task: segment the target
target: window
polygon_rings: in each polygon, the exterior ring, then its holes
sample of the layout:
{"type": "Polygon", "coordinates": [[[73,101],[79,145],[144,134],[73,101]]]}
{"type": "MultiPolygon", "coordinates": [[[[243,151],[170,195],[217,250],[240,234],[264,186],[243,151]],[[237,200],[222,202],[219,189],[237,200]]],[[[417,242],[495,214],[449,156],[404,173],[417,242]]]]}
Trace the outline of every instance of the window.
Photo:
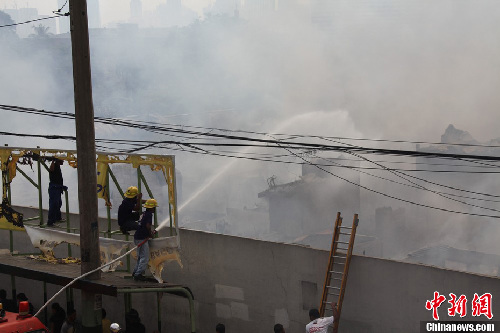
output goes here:
{"type": "Polygon", "coordinates": [[[302,306],[303,310],[307,310],[307,311],[318,306],[317,297],[317,284],[312,282],[305,281],[301,281],[302,293],[302,306]]]}

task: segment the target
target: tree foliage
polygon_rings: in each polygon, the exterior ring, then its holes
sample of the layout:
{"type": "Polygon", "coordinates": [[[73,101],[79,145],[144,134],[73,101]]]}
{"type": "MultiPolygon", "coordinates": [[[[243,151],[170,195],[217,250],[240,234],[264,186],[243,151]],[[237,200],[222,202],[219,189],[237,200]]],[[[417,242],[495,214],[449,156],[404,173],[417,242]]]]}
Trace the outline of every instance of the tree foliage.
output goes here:
{"type": "MultiPolygon", "coordinates": [[[[8,39],[17,37],[16,30],[16,26],[9,26],[5,27],[1,27],[0,30],[0,40],[8,39]]],[[[15,24],[15,23],[10,16],[6,13],[0,10],[0,26],[15,24]]]]}
{"type": "Polygon", "coordinates": [[[52,36],[53,36],[53,34],[48,32],[50,28],[42,25],[42,24],[37,25],[39,26],[33,26],[35,33],[29,35],[30,38],[40,38],[40,39],[44,38],[48,38],[52,36]]]}

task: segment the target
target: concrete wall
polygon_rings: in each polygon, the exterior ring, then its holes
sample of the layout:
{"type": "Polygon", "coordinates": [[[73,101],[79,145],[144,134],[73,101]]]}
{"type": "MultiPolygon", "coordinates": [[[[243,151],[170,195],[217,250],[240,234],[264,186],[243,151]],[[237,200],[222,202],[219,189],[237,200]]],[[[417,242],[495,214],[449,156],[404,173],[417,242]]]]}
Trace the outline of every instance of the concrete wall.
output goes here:
{"type": "MultiPolygon", "coordinates": [[[[275,243],[189,230],[181,230],[181,235],[183,270],[173,263],[166,266],[163,277],[168,281],[189,286],[195,295],[198,332],[214,332],[215,325],[220,321],[225,324],[229,332],[238,330],[240,332],[271,331],[276,321],[284,324],[288,332],[301,332],[308,321],[307,309],[319,305],[328,252],[294,245],[275,243]]],[[[500,279],[425,266],[354,255],[351,266],[340,327],[340,332],[418,332],[420,320],[432,320],[432,313],[425,309],[425,301],[433,298],[433,292],[437,291],[446,296],[451,292],[458,295],[465,294],[468,300],[468,315],[465,319],[471,320],[471,301],[475,292],[480,295],[486,292],[493,293],[493,315],[500,312],[500,304],[495,301],[500,292],[500,279]]],[[[164,296],[162,303],[163,332],[189,332],[188,301],[175,296],[164,296]]],[[[133,305],[140,313],[149,333],[156,329],[156,295],[134,295],[133,305]]],[[[37,308],[42,304],[41,283],[18,279],[18,291],[25,292],[37,308]]],[[[111,320],[123,323],[123,298],[104,297],[103,303],[111,320]]],[[[0,273],[0,285],[10,291],[10,277],[0,273]]],[[[443,303],[440,309],[440,317],[447,320],[446,311],[449,303],[443,303]]],[[[3,248],[9,232],[0,231],[1,244],[3,248]]],[[[54,293],[57,287],[49,287],[49,294],[54,293]]],[[[28,237],[22,233],[18,233],[17,238],[28,237]]],[[[64,304],[65,300],[63,296],[58,302],[64,304]]]]}

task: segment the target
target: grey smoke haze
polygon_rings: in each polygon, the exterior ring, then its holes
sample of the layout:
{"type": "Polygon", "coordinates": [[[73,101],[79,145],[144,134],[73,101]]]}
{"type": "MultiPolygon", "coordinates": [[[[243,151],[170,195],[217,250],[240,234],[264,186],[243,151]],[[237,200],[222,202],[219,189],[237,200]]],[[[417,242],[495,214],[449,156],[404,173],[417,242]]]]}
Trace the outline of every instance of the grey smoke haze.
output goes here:
{"type": "MultiPolygon", "coordinates": [[[[498,125],[496,87],[499,69],[497,32],[500,13],[499,5],[494,1],[475,1],[406,2],[386,1],[329,1],[330,29],[322,30],[311,23],[309,7],[304,4],[293,7],[297,12],[283,14],[279,11],[270,16],[245,21],[222,17],[213,17],[184,28],[136,32],[107,30],[96,32],[92,39],[95,112],[107,109],[116,114],[141,114],[159,111],[163,114],[198,113],[222,109],[234,109],[238,116],[263,112],[270,121],[314,110],[348,110],[358,129],[368,137],[378,136],[436,140],[443,129],[452,122],[459,128],[466,128],[480,140],[492,138],[498,125]]],[[[32,51],[13,57],[8,48],[2,48],[3,65],[2,78],[15,78],[15,82],[2,80],[2,100],[33,102],[66,110],[72,105],[71,66],[69,43],[37,43],[23,42],[32,51]],[[48,48],[56,44],[60,50],[48,48]]],[[[264,125],[252,123],[252,128],[264,125]]]]}
{"type": "MultiPolygon", "coordinates": [[[[135,29],[129,26],[91,31],[91,42],[94,106],[96,115],[120,117],[180,124],[276,132],[355,137],[437,141],[450,123],[469,132],[481,142],[498,137],[500,99],[497,94],[500,77],[500,42],[497,35],[500,27],[500,3],[496,1],[450,0],[444,1],[335,1],[290,1],[266,15],[238,18],[231,15],[210,15],[185,27],[135,29]]],[[[73,94],[70,41],[67,35],[44,39],[11,40],[0,45],[0,103],[62,111],[73,111],[73,94]]],[[[235,163],[191,204],[191,210],[222,214],[228,209],[264,205],[256,195],[267,188],[267,178],[276,175],[279,185],[296,180],[302,175],[299,166],[244,161],[235,163]]],[[[414,207],[369,193],[361,191],[361,216],[367,221],[374,221],[376,208],[388,206],[405,208],[407,228],[430,244],[435,241],[458,242],[468,238],[469,230],[485,235],[469,223],[471,219],[414,207]]],[[[161,150],[151,152],[176,154],[178,166],[183,176],[183,201],[232,160],[161,150]]],[[[74,134],[72,122],[0,112],[0,129],[5,131],[74,134]]],[[[361,174],[360,182],[365,186],[420,202],[468,212],[464,206],[431,194],[400,187],[361,174]]],[[[144,132],[96,125],[97,137],[144,138],[162,138],[144,132]]],[[[73,147],[67,143],[2,137],[2,142],[18,146],[73,147]]],[[[459,176],[441,181],[461,184],[459,176]]],[[[439,174],[425,175],[436,181],[443,180],[439,174]]],[[[374,171],[379,175],[394,178],[386,173],[374,171]]],[[[411,163],[402,168],[416,168],[411,163]]],[[[352,179],[360,176],[353,172],[352,179]]]]}

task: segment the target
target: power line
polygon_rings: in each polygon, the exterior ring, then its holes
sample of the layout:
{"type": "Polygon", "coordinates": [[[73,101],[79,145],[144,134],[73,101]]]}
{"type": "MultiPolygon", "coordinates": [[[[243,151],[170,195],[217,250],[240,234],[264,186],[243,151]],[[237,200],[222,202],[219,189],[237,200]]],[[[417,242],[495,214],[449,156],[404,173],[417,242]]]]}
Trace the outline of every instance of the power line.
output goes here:
{"type": "MultiPolygon", "coordinates": [[[[118,118],[112,118],[96,117],[96,119],[103,123],[128,127],[144,129],[154,133],[165,134],[164,131],[174,131],[180,133],[190,133],[199,136],[209,133],[214,130],[233,133],[234,132],[245,133],[249,133],[261,135],[268,135],[268,133],[251,131],[233,130],[217,128],[184,125],[162,124],[144,121],[131,121],[118,118]],[[209,131],[204,133],[201,132],[183,131],[184,128],[190,128],[203,129],[209,131]],[[168,126],[178,127],[176,129],[161,127],[157,125],[168,126]]],[[[489,147],[491,148],[500,146],[489,146],[469,144],[434,143],[419,141],[387,140],[349,138],[341,137],[331,137],[308,135],[273,134],[272,134],[270,135],[286,136],[290,138],[295,138],[299,137],[306,138],[314,138],[327,139],[331,138],[351,140],[379,141],[394,142],[419,143],[453,145],[474,146],[489,147]]],[[[63,112],[58,112],[41,110],[16,106],[0,105],[0,108],[9,111],[22,112],[67,119],[74,119],[74,114],[63,112]]],[[[226,138],[251,140],[253,138],[222,135],[213,135],[217,138],[226,138]]],[[[442,154],[445,158],[449,158],[450,155],[455,156],[452,154],[442,154]]],[[[430,153],[431,156],[439,155],[439,153],[430,153]]],[[[349,145],[346,142],[341,144],[349,145]]],[[[169,136],[173,136],[170,132],[169,136]]],[[[473,155],[465,155],[469,157],[473,155]]]]}
{"type": "MultiPolygon", "coordinates": [[[[300,163],[287,161],[245,157],[220,154],[219,153],[202,149],[190,143],[176,142],[158,142],[162,144],[168,143],[193,149],[195,150],[168,148],[174,150],[180,150],[192,153],[198,153],[225,157],[240,158],[250,160],[296,164],[308,164],[313,165],[334,176],[334,174],[321,167],[329,166],[324,164],[319,165],[306,160],[301,156],[292,152],[289,148],[284,148],[294,156],[300,158],[307,163],[300,163]]],[[[374,177],[402,185],[424,190],[440,195],[448,199],[474,207],[488,210],[497,211],[496,209],[475,205],[455,199],[447,197],[443,195],[450,195],[465,198],[462,196],[427,189],[420,185],[413,182],[409,185],[386,178],[378,176],[358,170],[355,170],[374,177]]],[[[4,132],[0,132],[1,135],[13,135],[21,137],[33,137],[51,139],[75,140],[75,136],[48,135],[16,133],[4,132]]],[[[111,139],[96,139],[97,142],[112,144],[117,144],[136,145],[134,141],[129,140],[111,139]]],[[[369,189],[367,187],[361,186],[361,187],[377,193],[382,194],[391,198],[397,198],[375,190],[369,189]]],[[[350,169],[351,167],[335,163],[335,165],[330,165],[350,169]]],[[[464,197],[470,199],[483,200],[479,198],[464,197]]],[[[335,175],[338,178],[351,182],[342,177],[335,175]]],[[[488,215],[483,214],[478,216],[494,217],[488,215]]],[[[409,200],[401,199],[401,201],[410,202],[409,200]]],[[[102,148],[109,149],[109,147],[101,146],[102,148]]],[[[492,200],[486,200],[484,201],[499,202],[492,200]]],[[[442,210],[441,208],[435,208],[442,210]]]]}
{"type": "MultiPolygon", "coordinates": [[[[272,133],[260,132],[256,131],[240,130],[233,130],[221,128],[209,127],[196,126],[188,125],[181,125],[164,123],[161,125],[174,126],[184,128],[189,128],[209,130],[215,130],[223,132],[240,133],[263,135],[282,136],[290,138],[312,138],[325,139],[323,138],[331,139],[344,140],[359,141],[380,142],[399,143],[422,144],[434,145],[457,146],[471,147],[494,148],[500,148],[500,145],[488,145],[465,143],[449,143],[437,142],[415,141],[400,140],[388,139],[380,139],[358,138],[349,137],[329,136],[305,135],[294,134],[272,133]]],[[[136,121],[145,124],[157,125],[158,123],[154,122],[142,121],[136,121]]]]}
{"type": "MultiPolygon", "coordinates": [[[[487,164],[483,166],[473,166],[465,164],[436,163],[426,162],[395,161],[383,160],[371,160],[371,161],[383,163],[394,164],[419,165],[427,165],[438,166],[455,167],[459,168],[462,167],[466,168],[491,169],[496,169],[500,167],[500,165],[496,165],[483,163],[478,164],[487,164]]],[[[283,157],[290,157],[289,154],[262,153],[256,152],[238,151],[218,150],[218,152],[223,153],[231,153],[243,155],[253,155],[267,157],[274,157],[278,158],[283,157]]],[[[361,159],[357,159],[338,157],[324,157],[316,156],[321,159],[329,162],[334,163],[333,161],[365,162],[365,160],[361,159]]],[[[431,168],[430,170],[404,170],[406,171],[425,171],[434,172],[431,168]]],[[[379,168],[367,168],[377,170],[381,168],[379,168]]],[[[355,168],[365,168],[359,167],[352,167],[355,168]]],[[[396,169],[398,170],[402,170],[404,169],[396,169]]]]}
{"type": "MultiPolygon", "coordinates": [[[[335,164],[319,164],[323,167],[335,167],[347,169],[352,169],[360,173],[365,174],[369,176],[387,181],[400,185],[412,188],[423,189],[418,185],[412,185],[400,182],[360,170],[364,168],[362,168],[344,165],[339,163],[334,162],[329,159],[317,156],[315,157],[335,164]]],[[[211,150],[209,154],[223,157],[227,157],[248,159],[260,161],[273,162],[288,164],[306,165],[310,163],[275,160],[269,159],[256,158],[238,157],[237,156],[218,154],[221,152],[215,153],[211,150]]],[[[500,200],[495,200],[466,196],[459,195],[445,192],[435,191],[436,193],[458,197],[462,198],[488,202],[500,203],[500,200]]],[[[382,170],[387,170],[384,168],[367,168],[365,169],[382,170]]],[[[292,155],[281,155],[280,156],[289,157],[292,155]]],[[[184,150],[178,150],[181,151],[186,151],[184,150]]],[[[392,169],[395,170],[400,170],[398,169],[392,169]]],[[[418,170],[421,171],[426,171],[424,170],[418,170]]]]}
{"type": "MultiPolygon", "coordinates": [[[[459,159],[475,163],[474,159],[485,160],[500,160],[498,156],[490,156],[417,152],[411,151],[361,147],[346,143],[342,146],[334,145],[328,145],[280,140],[271,140],[213,133],[211,128],[208,132],[187,131],[182,128],[170,128],[156,125],[147,125],[139,121],[127,121],[120,119],[96,117],[96,122],[107,124],[141,129],[161,134],[167,132],[174,132],[183,135],[189,134],[198,137],[207,137],[219,139],[226,139],[240,141],[245,143],[207,142],[182,142],[170,140],[156,141],[141,141],[142,146],[136,141],[127,140],[99,139],[104,142],[114,144],[123,144],[136,147],[131,151],[138,151],[167,144],[180,146],[183,151],[196,152],[219,156],[223,155],[200,148],[200,146],[227,147],[252,147],[269,148],[271,144],[280,147],[287,145],[286,151],[308,163],[336,177],[353,184],[353,182],[332,173],[319,166],[308,161],[291,150],[300,149],[344,152],[375,164],[412,184],[414,188],[425,190],[451,200],[478,208],[495,211],[495,209],[472,204],[456,199],[448,197],[442,192],[431,190],[402,176],[400,170],[389,168],[361,156],[355,153],[374,154],[383,154],[397,156],[418,156],[459,159]]],[[[443,211],[476,216],[491,217],[498,217],[492,215],[467,213],[448,210],[443,208],[420,204],[412,201],[400,198],[356,184],[362,188],[397,200],[443,211]]],[[[52,112],[41,110],[21,108],[6,106],[11,111],[23,112],[47,115],[60,118],[72,119],[74,115],[68,113],[52,112]]],[[[245,158],[253,160],[279,162],[283,163],[286,161],[258,158],[245,158]]],[[[449,172],[458,170],[431,170],[436,171],[449,172]]],[[[349,166],[338,166],[345,168],[360,168],[349,166]]],[[[480,173],[498,173],[494,171],[488,172],[477,172],[480,173]]],[[[243,158],[240,156],[224,156],[228,157],[243,158]]],[[[184,141],[193,137],[183,137],[184,141]]],[[[475,194],[486,195],[482,193],[472,192],[475,194]]],[[[49,138],[59,138],[54,135],[49,138]]],[[[321,137],[329,141],[333,140],[321,137]]],[[[471,173],[473,171],[461,171],[471,173]]],[[[472,199],[479,200],[477,197],[472,199]]],[[[462,197],[457,195],[451,196],[462,197]]]]}
{"type": "Polygon", "coordinates": [[[63,16],[69,16],[69,13],[64,13],[66,14],[61,14],[53,16],[36,19],[31,20],[23,22],[16,23],[3,25],[0,25],[0,28],[16,26],[30,23],[44,20],[56,18],[63,16]]]}
{"type": "MultiPolygon", "coordinates": [[[[188,131],[176,128],[153,125],[145,125],[140,122],[126,121],[122,119],[99,117],[95,117],[95,121],[106,124],[142,129],[156,133],[164,134],[173,132],[177,133],[204,136],[222,139],[251,142],[255,142],[267,145],[275,145],[279,143],[292,145],[308,149],[315,150],[346,152],[353,151],[365,154],[378,154],[396,156],[406,156],[435,158],[468,159],[492,161],[500,161],[500,156],[471,155],[467,154],[456,154],[432,152],[413,151],[397,149],[388,149],[374,148],[355,146],[348,147],[344,146],[319,144],[315,143],[293,142],[286,142],[282,140],[270,140],[231,135],[227,135],[195,131],[188,131]]],[[[31,113],[47,115],[53,117],[69,119],[74,118],[74,114],[33,109],[1,105],[0,108],[10,111],[31,113]]],[[[220,144],[227,146],[251,146],[253,145],[235,144],[220,144]]]]}
{"type": "MultiPolygon", "coordinates": [[[[399,161],[379,160],[371,160],[371,161],[383,163],[396,164],[419,165],[443,166],[450,167],[459,167],[476,168],[491,169],[495,169],[500,167],[500,165],[489,164],[481,166],[473,166],[465,164],[458,164],[442,163],[420,162],[399,161]]],[[[329,161],[334,160],[346,161],[359,162],[363,162],[366,160],[360,159],[354,159],[335,157],[323,157],[321,158],[329,161]]],[[[474,161],[469,161],[472,162],[474,161]]]]}
{"type": "MultiPolygon", "coordinates": [[[[376,178],[394,183],[400,185],[412,188],[421,189],[421,187],[419,186],[414,185],[401,182],[388,178],[380,176],[367,172],[361,170],[355,169],[355,171],[376,178]]],[[[474,197],[464,196],[459,195],[445,192],[441,192],[437,191],[437,193],[453,196],[467,199],[483,201],[487,202],[491,202],[500,203],[500,200],[494,200],[478,198],[474,197]]],[[[333,162],[333,163],[338,164],[339,168],[344,166],[342,164],[333,162]]],[[[328,161],[330,160],[325,158],[317,156],[319,157],[318,158],[328,161]]],[[[320,165],[324,166],[323,164],[320,165]]]]}
{"type": "Polygon", "coordinates": [[[61,12],[63,8],[67,5],[68,1],[69,0],[66,0],[64,4],[56,11],[54,11],[52,12],[56,14],[61,12]]]}
{"type": "Polygon", "coordinates": [[[306,160],[302,157],[294,153],[293,151],[289,150],[286,147],[279,145],[284,149],[288,151],[292,154],[306,162],[311,165],[316,167],[321,170],[333,176],[351,184],[371,192],[376,193],[389,198],[407,203],[418,206],[446,212],[464,215],[472,216],[485,217],[496,218],[500,218],[500,216],[496,215],[490,215],[484,214],[455,211],[443,208],[433,206],[419,203],[409,200],[393,196],[386,193],[382,192],[372,189],[360,184],[358,184],[345,178],[337,175],[323,168],[316,164],[310,162],[306,160]]]}
{"type": "Polygon", "coordinates": [[[433,193],[438,195],[449,200],[453,201],[473,207],[492,211],[496,212],[500,212],[496,209],[477,205],[469,203],[468,202],[446,196],[444,193],[438,191],[432,190],[414,182],[409,179],[402,176],[402,175],[406,175],[405,173],[388,168],[381,164],[376,162],[374,162],[365,157],[352,153],[355,157],[361,158],[376,165],[381,167],[398,177],[406,181],[414,186],[419,189],[433,193]]]}
{"type": "Polygon", "coordinates": [[[27,137],[32,137],[50,139],[74,140],[77,138],[74,136],[53,135],[36,134],[16,133],[0,131],[0,135],[10,136],[27,137]]]}
{"type": "MultiPolygon", "coordinates": [[[[303,162],[288,161],[268,159],[250,157],[221,154],[218,152],[211,151],[204,149],[200,151],[199,149],[193,150],[188,150],[180,146],[180,148],[170,147],[162,147],[167,149],[182,152],[193,153],[205,155],[209,155],[221,157],[225,157],[248,160],[255,161],[271,162],[275,163],[290,164],[301,165],[310,164],[310,162],[305,163],[303,162]]],[[[486,199],[474,197],[465,196],[444,192],[437,192],[439,193],[462,198],[475,200],[489,202],[500,202],[500,201],[491,199],[486,199]]],[[[469,191],[449,186],[438,184],[458,191],[462,191],[490,197],[496,197],[500,198],[500,196],[496,195],[477,192],[469,191]]],[[[365,173],[372,176],[378,178],[399,184],[404,186],[416,188],[420,188],[420,187],[399,182],[386,178],[367,173],[365,173]]],[[[329,167],[350,168],[347,166],[339,164],[335,165],[327,164],[321,164],[322,167],[329,167]]],[[[411,178],[413,176],[407,175],[411,178]]],[[[284,156],[290,156],[289,154],[284,156]]],[[[384,170],[383,168],[378,170],[384,170]]],[[[435,184],[435,183],[429,182],[435,184]]]]}
{"type": "MultiPolygon", "coordinates": [[[[119,126],[139,128],[164,134],[163,131],[167,131],[172,129],[155,126],[149,126],[128,122],[121,119],[105,118],[98,117],[100,122],[115,125],[117,121],[119,126]]],[[[17,107],[4,105],[3,108],[8,110],[46,115],[61,118],[72,119],[75,115],[61,112],[51,112],[42,110],[23,108],[19,111],[17,107]]],[[[500,197],[500,196],[461,189],[451,186],[440,184],[426,180],[415,176],[405,175],[416,179],[427,182],[434,185],[441,186],[454,190],[479,195],[494,197],[500,197]]],[[[268,147],[270,146],[243,144],[233,144],[193,143],[189,144],[194,145],[231,146],[239,146],[268,147]]],[[[136,151],[149,147],[153,147],[159,144],[179,144],[179,142],[171,141],[163,141],[153,142],[149,141],[147,146],[140,147],[140,145],[134,144],[139,149],[133,149],[136,151]]],[[[207,135],[207,133],[189,131],[187,132],[177,129],[176,130],[177,133],[196,135],[200,136],[207,135]]],[[[461,159],[460,155],[445,154],[445,156],[438,156],[438,158],[450,158],[461,159]]],[[[427,172],[459,172],[456,170],[420,170],[427,172]]],[[[348,149],[343,146],[339,147],[341,152],[352,153],[353,145],[348,149]]],[[[229,136],[231,139],[241,140],[245,139],[251,141],[255,139],[244,137],[239,137],[229,136]]],[[[297,149],[318,149],[317,144],[312,147],[293,147],[297,149]]],[[[369,149],[372,150],[364,153],[379,153],[383,154],[382,150],[369,149]]],[[[484,156],[480,156],[481,159],[493,159],[497,161],[498,157],[484,156]]],[[[460,171],[464,173],[496,173],[494,172],[486,172],[460,171]]],[[[467,161],[471,161],[472,158],[476,158],[477,156],[466,155],[467,161]]],[[[271,143],[276,143],[276,141],[262,140],[258,140],[259,142],[264,141],[271,143]]],[[[416,152],[410,151],[404,151],[410,156],[416,152]]],[[[264,161],[279,162],[283,163],[283,161],[276,161],[268,159],[264,161]]],[[[217,137],[227,138],[228,136],[218,135],[217,137]]],[[[432,153],[429,157],[435,157],[436,153],[432,153]]],[[[356,149],[363,149],[365,148],[355,146],[356,149]]],[[[262,159],[250,158],[253,160],[264,160],[262,159]]],[[[280,143],[284,144],[287,142],[279,141],[280,143]]],[[[402,170],[405,171],[416,171],[414,170],[402,170]]],[[[331,149],[332,146],[325,146],[331,149]]],[[[325,147],[319,150],[326,150],[325,147]]],[[[293,144],[301,144],[299,143],[293,142],[293,144]]],[[[287,162],[295,164],[297,162],[287,162]]],[[[453,196],[460,197],[458,194],[453,196]]]]}
{"type": "MultiPolygon", "coordinates": [[[[199,146],[222,147],[236,147],[273,148],[265,145],[249,144],[218,143],[216,142],[191,142],[168,140],[157,141],[143,140],[110,139],[102,138],[96,138],[96,142],[118,145],[123,145],[135,147],[127,150],[123,150],[123,152],[130,153],[134,153],[143,150],[153,148],[160,148],[159,145],[174,145],[199,148],[199,146]]],[[[397,169],[393,168],[394,171],[417,172],[440,173],[484,174],[500,174],[500,171],[479,171],[457,170],[407,169],[397,169]]],[[[31,137],[51,139],[77,140],[74,136],[51,135],[16,133],[1,131],[0,135],[26,137],[31,137]]],[[[387,168],[381,167],[367,167],[342,165],[342,168],[350,169],[371,170],[387,170],[387,168]]],[[[293,164],[304,164],[295,162],[288,162],[281,160],[274,160],[271,158],[245,158],[251,160],[273,162],[293,164]]],[[[219,154],[218,156],[241,158],[236,156],[219,154]]],[[[336,167],[338,164],[321,164],[326,167],[331,166],[336,167]]],[[[304,149],[303,147],[289,146],[290,149],[304,149]]],[[[282,155],[272,156],[270,157],[286,157],[291,155],[282,155]]]]}
{"type": "MultiPolygon", "coordinates": [[[[379,163],[374,162],[367,158],[351,152],[349,153],[358,158],[365,160],[374,164],[388,171],[394,175],[406,181],[415,187],[421,190],[427,191],[442,197],[449,200],[453,201],[473,207],[500,213],[500,211],[496,209],[477,205],[464,201],[455,198],[451,198],[447,196],[441,192],[432,190],[414,182],[407,178],[403,177],[404,173],[399,171],[394,171],[379,163]]],[[[349,146],[356,147],[356,146],[349,144],[349,146]]]]}
{"type": "MultiPolygon", "coordinates": [[[[458,146],[472,147],[495,148],[500,148],[500,145],[485,145],[477,144],[455,143],[430,142],[418,141],[391,140],[387,139],[371,139],[359,138],[339,137],[325,136],[309,135],[287,134],[275,134],[262,132],[239,130],[234,130],[218,128],[172,124],[164,123],[159,123],[144,121],[137,121],[132,121],[136,124],[149,124],[155,126],[161,125],[166,126],[172,126],[182,128],[190,128],[208,130],[212,131],[215,130],[225,133],[239,133],[254,134],[268,136],[284,136],[288,139],[301,138],[330,139],[345,140],[359,141],[382,142],[400,143],[423,144],[435,145],[458,146]]],[[[348,145],[347,143],[339,142],[339,143],[348,145]]]]}
{"type": "MultiPolygon", "coordinates": [[[[500,196],[498,195],[489,194],[478,192],[467,190],[445,185],[434,182],[418,177],[403,173],[405,176],[425,182],[430,184],[447,188],[462,192],[473,194],[481,195],[491,197],[500,198],[500,196]]],[[[450,194],[450,195],[458,197],[460,197],[461,196],[457,195],[450,194]]],[[[358,158],[363,158],[365,157],[358,156],[358,158]]],[[[358,155],[350,153],[352,154],[351,155],[357,156],[358,155]]],[[[401,173],[399,169],[396,171],[401,173]]],[[[471,159],[470,162],[474,162],[471,159]]],[[[328,141],[332,141],[327,139],[326,139],[328,141]]]]}
{"type": "MultiPolygon", "coordinates": [[[[421,189],[421,185],[411,185],[403,183],[387,178],[379,176],[364,171],[358,170],[361,168],[349,166],[333,162],[325,158],[317,157],[335,164],[319,164],[323,167],[336,167],[348,169],[354,169],[354,170],[367,175],[408,187],[417,188],[421,189]]],[[[304,165],[309,163],[298,162],[292,161],[274,160],[270,158],[255,158],[240,156],[236,156],[223,154],[219,151],[215,152],[204,149],[205,153],[209,152],[210,154],[215,156],[226,157],[258,161],[271,162],[289,164],[304,165]]],[[[486,196],[500,198],[498,195],[489,194],[465,190],[428,181],[422,178],[414,177],[422,181],[426,181],[432,184],[446,187],[454,190],[486,196]]],[[[460,195],[446,192],[436,191],[436,193],[467,199],[489,202],[500,202],[500,201],[496,200],[473,197],[460,195]]],[[[169,149],[186,152],[201,153],[197,151],[188,151],[184,149],[176,149],[172,147],[167,147],[169,149]]],[[[384,168],[368,168],[366,169],[383,170],[387,170],[384,168]]],[[[292,155],[276,155],[280,157],[288,157],[292,155]]],[[[233,152],[221,151],[228,153],[236,153],[238,152],[233,152]]],[[[391,169],[398,172],[401,169],[391,169]]],[[[413,176],[404,174],[409,177],[413,177],[413,176]]],[[[413,170],[405,170],[408,171],[415,171],[413,170]]],[[[425,170],[417,170],[420,171],[427,171],[425,170]]],[[[428,171],[432,173],[432,170],[428,171]]]]}

